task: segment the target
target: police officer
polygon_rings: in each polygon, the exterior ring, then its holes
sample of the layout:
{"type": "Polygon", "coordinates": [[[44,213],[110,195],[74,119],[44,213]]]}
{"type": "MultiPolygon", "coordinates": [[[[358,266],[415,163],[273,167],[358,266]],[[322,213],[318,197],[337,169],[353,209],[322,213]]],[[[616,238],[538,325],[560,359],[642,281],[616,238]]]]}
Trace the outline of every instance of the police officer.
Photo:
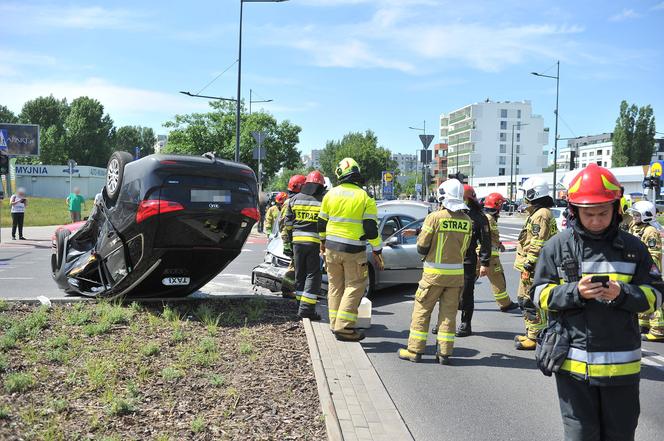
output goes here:
{"type": "Polygon", "coordinates": [[[459,307],[461,311],[461,322],[456,332],[456,337],[465,337],[472,334],[471,322],[474,311],[474,298],[475,282],[477,278],[477,274],[478,256],[480,265],[479,272],[479,277],[485,277],[488,273],[491,256],[491,235],[488,222],[482,211],[481,205],[477,199],[476,194],[472,186],[464,184],[464,200],[469,209],[468,214],[472,221],[472,232],[470,242],[465,255],[464,264],[464,286],[459,307]]]}
{"type": "Polygon", "coordinates": [[[279,192],[274,199],[274,203],[267,209],[265,217],[265,230],[268,237],[272,236],[272,229],[275,221],[279,215],[284,202],[287,198],[287,194],[284,192],[279,192]]]}
{"type": "Polygon", "coordinates": [[[500,259],[500,253],[506,249],[500,240],[500,235],[497,222],[506,199],[499,193],[494,192],[488,195],[484,201],[484,210],[486,218],[488,222],[491,235],[491,256],[487,273],[487,276],[491,285],[494,298],[502,312],[506,312],[518,308],[518,305],[512,301],[507,291],[505,275],[500,259]]]}
{"type": "Polygon", "coordinates": [[[431,314],[437,302],[439,306],[436,359],[441,364],[447,365],[454,346],[456,315],[461,293],[464,287],[464,262],[472,233],[472,222],[469,216],[463,211],[468,209],[463,201],[464,193],[463,185],[457,179],[449,179],[439,186],[439,199],[442,205],[441,209],[428,215],[425,220],[417,241],[417,250],[424,260],[423,273],[416,292],[407,348],[398,349],[399,358],[418,363],[425,349],[431,314]]]}
{"type": "Polygon", "coordinates": [[[534,350],[536,346],[536,338],[539,333],[546,325],[546,318],[530,300],[529,292],[532,285],[534,272],[541,248],[548,239],[557,233],[557,225],[550,209],[554,204],[547,181],[540,177],[531,177],[523,183],[524,200],[529,204],[527,209],[528,217],[518,239],[517,252],[514,267],[521,272],[520,283],[517,298],[519,305],[523,312],[526,330],[526,334],[515,337],[515,347],[519,350],[534,350]]]}
{"type": "MultiPolygon", "coordinates": [[[[284,244],[283,253],[287,256],[291,258],[291,260],[282,281],[282,295],[287,298],[295,298],[298,302],[301,299],[294,293],[295,275],[295,269],[293,259],[293,253],[292,244],[284,244]]],[[[289,179],[288,188],[288,197],[281,208],[279,216],[279,231],[282,235],[285,227],[285,220],[286,210],[290,198],[299,193],[303,184],[305,183],[306,177],[302,175],[294,175],[289,179]]]]}
{"type": "MultiPolygon", "coordinates": [[[[570,185],[569,194],[572,216],[571,226],[547,242],[538,260],[532,294],[534,303],[548,313],[551,322],[546,334],[555,329],[555,336],[568,337],[569,347],[556,374],[556,381],[566,441],[606,440],[633,440],[639,417],[639,383],[641,364],[641,341],[636,313],[655,311],[661,304],[661,275],[644,244],[632,235],[620,230],[620,184],[610,171],[593,163],[581,170],[570,185]]],[[[560,351],[564,354],[567,345],[561,343],[560,351]]]]}
{"type": "MultiPolygon", "coordinates": [[[[632,216],[632,223],[629,232],[637,237],[646,245],[651,256],[661,273],[662,249],[662,243],[659,230],[661,227],[655,219],[656,211],[656,207],[650,201],[637,201],[628,211],[632,216]]],[[[650,314],[639,314],[639,322],[644,341],[664,341],[664,314],[661,308],[650,314]]]]}
{"type": "Polygon", "coordinates": [[[324,175],[318,171],[313,171],[308,174],[299,194],[297,194],[290,199],[286,208],[285,225],[282,235],[285,247],[292,247],[295,270],[295,283],[296,297],[300,298],[298,314],[301,318],[308,318],[312,320],[320,320],[321,316],[316,312],[317,299],[320,292],[322,276],[319,251],[321,242],[318,232],[318,219],[325,188],[324,175]]]}
{"type": "Polygon", "coordinates": [[[333,188],[324,196],[319,217],[318,229],[321,241],[321,251],[325,256],[328,278],[328,303],[330,326],[337,339],[343,341],[358,341],[364,339],[364,334],[355,329],[359,304],[364,294],[368,279],[367,252],[366,246],[367,240],[373,249],[373,257],[379,270],[383,270],[382,243],[378,233],[376,202],[362,188],[364,180],[360,173],[360,168],[356,161],[351,158],[343,158],[335,170],[339,185],[333,188]]]}

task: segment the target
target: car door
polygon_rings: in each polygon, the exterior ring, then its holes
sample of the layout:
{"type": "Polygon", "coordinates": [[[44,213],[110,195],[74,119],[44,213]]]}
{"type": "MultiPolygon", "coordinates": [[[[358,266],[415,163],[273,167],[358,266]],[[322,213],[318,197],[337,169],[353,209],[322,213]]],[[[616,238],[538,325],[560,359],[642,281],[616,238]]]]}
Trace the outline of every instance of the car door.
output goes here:
{"type": "Polygon", "coordinates": [[[421,276],[422,266],[421,259],[417,252],[417,235],[421,229],[423,220],[419,220],[411,223],[402,228],[389,238],[386,238],[383,249],[383,258],[385,262],[385,270],[381,274],[379,283],[386,285],[408,283],[418,283],[421,276]]]}

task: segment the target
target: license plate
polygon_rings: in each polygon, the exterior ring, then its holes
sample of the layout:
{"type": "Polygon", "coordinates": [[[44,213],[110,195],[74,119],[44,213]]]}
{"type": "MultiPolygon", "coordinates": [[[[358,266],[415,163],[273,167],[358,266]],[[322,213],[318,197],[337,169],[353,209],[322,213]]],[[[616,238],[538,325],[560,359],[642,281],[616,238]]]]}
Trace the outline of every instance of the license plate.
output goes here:
{"type": "Polygon", "coordinates": [[[167,277],[163,279],[162,280],[162,284],[168,286],[185,286],[190,284],[190,278],[188,277],[167,277]]]}

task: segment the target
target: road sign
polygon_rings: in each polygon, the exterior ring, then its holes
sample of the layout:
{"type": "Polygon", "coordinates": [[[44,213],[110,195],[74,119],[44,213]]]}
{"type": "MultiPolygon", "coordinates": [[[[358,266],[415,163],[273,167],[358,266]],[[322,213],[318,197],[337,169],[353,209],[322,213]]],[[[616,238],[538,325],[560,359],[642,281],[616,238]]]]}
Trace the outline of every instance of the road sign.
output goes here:
{"type": "Polygon", "coordinates": [[[425,150],[428,150],[429,146],[430,147],[432,140],[433,142],[434,135],[428,135],[422,134],[424,135],[419,135],[419,137],[425,150]]]}
{"type": "Polygon", "coordinates": [[[658,177],[662,176],[662,173],[663,169],[662,164],[660,161],[656,161],[651,164],[650,171],[650,175],[653,176],[658,177]]]}
{"type": "Polygon", "coordinates": [[[71,174],[79,173],[80,170],[78,169],[72,169],[66,168],[68,169],[63,169],[63,172],[71,174]]]}
{"type": "Polygon", "coordinates": [[[415,185],[416,192],[418,192],[418,193],[422,191],[422,184],[419,183],[415,185]]]}
{"type": "Polygon", "coordinates": [[[266,158],[266,150],[263,148],[254,148],[253,151],[253,159],[256,160],[261,159],[259,160],[265,160],[266,158]],[[259,157],[259,151],[260,153],[260,159],[259,157]]]}
{"type": "Polygon", "coordinates": [[[430,150],[420,150],[420,162],[426,165],[426,164],[430,164],[432,161],[432,153],[434,153],[430,150]]]}
{"type": "Polygon", "coordinates": [[[385,183],[389,183],[393,182],[394,178],[394,176],[393,172],[389,171],[383,171],[383,180],[385,183]]]}
{"type": "Polygon", "coordinates": [[[252,131],[251,133],[253,137],[259,145],[262,145],[267,135],[265,132],[257,131],[252,131]]]}

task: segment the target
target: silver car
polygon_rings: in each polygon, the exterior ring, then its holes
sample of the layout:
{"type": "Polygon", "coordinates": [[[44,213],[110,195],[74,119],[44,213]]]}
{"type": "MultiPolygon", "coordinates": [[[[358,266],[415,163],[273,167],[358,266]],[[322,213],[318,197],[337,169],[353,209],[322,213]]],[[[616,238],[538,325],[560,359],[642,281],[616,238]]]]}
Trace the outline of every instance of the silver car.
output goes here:
{"type": "MultiPolygon", "coordinates": [[[[371,252],[371,247],[367,245],[367,255],[369,264],[369,282],[367,286],[367,296],[380,289],[400,284],[415,284],[419,282],[422,272],[422,262],[416,248],[416,243],[424,218],[432,210],[429,204],[410,201],[390,201],[377,203],[379,223],[379,233],[383,241],[383,257],[386,268],[382,271],[378,271],[371,252]]],[[[290,257],[283,255],[283,243],[278,233],[273,233],[266,250],[264,262],[252,271],[252,283],[256,286],[266,288],[274,292],[280,292],[282,279],[290,263],[290,257]]],[[[323,274],[322,291],[327,292],[327,275],[323,274]]],[[[279,231],[275,221],[274,232],[279,231]]]]}

